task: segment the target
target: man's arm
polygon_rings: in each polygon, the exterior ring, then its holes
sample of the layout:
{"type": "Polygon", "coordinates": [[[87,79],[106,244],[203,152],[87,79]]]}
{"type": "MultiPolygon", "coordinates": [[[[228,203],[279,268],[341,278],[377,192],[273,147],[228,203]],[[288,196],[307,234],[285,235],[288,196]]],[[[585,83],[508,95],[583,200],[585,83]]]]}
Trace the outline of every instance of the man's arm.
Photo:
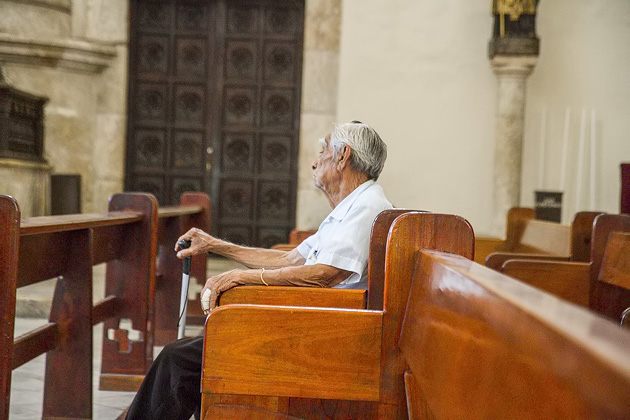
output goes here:
{"type": "Polygon", "coordinates": [[[241,285],[260,285],[281,286],[324,287],[331,287],[336,285],[350,276],[352,272],[327,265],[321,264],[307,265],[292,266],[276,269],[264,270],[260,269],[238,270],[232,270],[212,277],[208,279],[201,293],[202,299],[206,290],[210,290],[210,297],[209,302],[211,311],[216,305],[217,299],[220,294],[234,287],[241,285]]]}
{"type": "Polygon", "coordinates": [[[206,252],[211,252],[229,258],[250,268],[259,268],[263,267],[273,269],[304,264],[305,260],[297,250],[285,251],[241,246],[216,238],[197,228],[193,228],[180,237],[177,241],[184,240],[191,241],[191,246],[187,249],[181,250],[177,243],[174,250],[178,252],[177,257],[181,259],[186,257],[206,252]]]}

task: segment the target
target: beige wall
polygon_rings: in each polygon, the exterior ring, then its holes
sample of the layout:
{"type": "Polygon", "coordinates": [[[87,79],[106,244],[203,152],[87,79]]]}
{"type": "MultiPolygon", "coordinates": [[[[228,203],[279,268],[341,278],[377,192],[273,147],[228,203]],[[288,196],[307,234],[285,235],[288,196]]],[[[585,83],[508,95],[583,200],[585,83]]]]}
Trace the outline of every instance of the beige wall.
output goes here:
{"type": "Polygon", "coordinates": [[[584,160],[581,202],[576,207],[577,166],[581,112],[584,107],[588,108],[588,123],[586,127],[586,143],[590,142],[590,108],[596,111],[595,207],[591,209],[619,213],[620,183],[619,162],[630,162],[630,2],[626,0],[592,1],[555,0],[540,2],[538,31],[541,41],[541,57],[537,67],[529,82],[524,149],[522,202],[527,205],[533,204],[533,190],[538,188],[539,157],[542,107],[547,107],[546,157],[544,189],[558,190],[560,183],[562,138],[564,134],[565,108],[571,109],[567,187],[564,217],[568,224],[571,215],[580,210],[591,210],[589,182],[590,167],[588,149],[584,160]]]}
{"type": "Polygon", "coordinates": [[[475,2],[452,0],[438,1],[415,1],[345,0],[343,10],[338,111],[338,120],[359,119],[374,126],[388,145],[388,159],[380,181],[393,204],[397,206],[460,214],[469,219],[477,232],[484,232],[490,227],[492,203],[492,172],[496,84],[487,57],[487,46],[491,29],[490,2],[475,2]]]}
{"type": "MultiPolygon", "coordinates": [[[[457,0],[419,1],[343,0],[337,118],[341,121],[360,119],[374,126],[389,145],[389,158],[380,181],[394,205],[460,214],[470,220],[478,234],[491,233],[493,153],[495,129],[496,82],[487,57],[487,46],[491,32],[490,1],[474,2],[457,0]]],[[[553,187],[559,177],[550,166],[558,164],[564,108],[569,105],[576,114],[582,106],[595,107],[598,115],[597,208],[618,213],[619,187],[619,161],[630,160],[630,5],[627,0],[595,1],[556,0],[540,2],[538,32],[541,39],[541,55],[528,87],[524,149],[522,204],[531,206],[538,175],[538,145],[541,105],[548,106],[548,186],[553,187]]],[[[577,144],[578,116],[571,127],[577,144]]],[[[576,211],[569,188],[570,213],[576,211]]],[[[582,195],[588,205],[588,189],[582,195]]]]}
{"type": "MultiPolygon", "coordinates": [[[[123,188],[126,91],[127,0],[5,0],[0,3],[0,58],[7,81],[14,87],[49,98],[45,111],[45,131],[44,156],[52,173],[69,173],[80,174],[82,178],[82,208],[83,212],[104,211],[107,207],[107,197],[123,188]]],[[[48,187],[42,179],[42,168],[4,166],[10,180],[0,185],[0,193],[14,195],[20,204],[24,216],[40,215],[48,212],[41,196],[48,196],[48,187]]]]}

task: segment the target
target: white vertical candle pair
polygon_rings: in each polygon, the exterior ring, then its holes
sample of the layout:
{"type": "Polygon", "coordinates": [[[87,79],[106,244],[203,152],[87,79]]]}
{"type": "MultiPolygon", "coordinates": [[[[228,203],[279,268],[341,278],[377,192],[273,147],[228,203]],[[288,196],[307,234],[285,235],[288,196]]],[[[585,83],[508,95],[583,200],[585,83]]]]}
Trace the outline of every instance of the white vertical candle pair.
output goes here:
{"type": "MultiPolygon", "coordinates": [[[[590,128],[589,155],[590,160],[589,175],[589,206],[591,211],[596,209],[596,146],[596,111],[591,108],[590,119],[590,128]]],[[[581,117],[577,168],[577,182],[576,191],[575,212],[579,211],[582,200],[582,193],[584,185],[583,166],[584,168],[584,156],[586,149],[586,136],[587,114],[586,108],[582,109],[581,117]]]]}

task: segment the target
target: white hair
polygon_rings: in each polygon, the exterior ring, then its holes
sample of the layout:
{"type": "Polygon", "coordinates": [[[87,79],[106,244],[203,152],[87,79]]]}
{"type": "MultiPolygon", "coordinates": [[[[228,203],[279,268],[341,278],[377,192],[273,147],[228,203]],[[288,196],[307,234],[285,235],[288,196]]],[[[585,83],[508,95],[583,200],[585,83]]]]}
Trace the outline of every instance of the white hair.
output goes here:
{"type": "Polygon", "coordinates": [[[358,121],[351,121],[353,122],[341,124],[335,124],[331,134],[330,143],[335,159],[344,145],[348,146],[352,151],[350,158],[351,167],[357,171],[366,174],[369,179],[377,180],[383,168],[387,155],[387,146],[374,129],[369,126],[358,121]]]}

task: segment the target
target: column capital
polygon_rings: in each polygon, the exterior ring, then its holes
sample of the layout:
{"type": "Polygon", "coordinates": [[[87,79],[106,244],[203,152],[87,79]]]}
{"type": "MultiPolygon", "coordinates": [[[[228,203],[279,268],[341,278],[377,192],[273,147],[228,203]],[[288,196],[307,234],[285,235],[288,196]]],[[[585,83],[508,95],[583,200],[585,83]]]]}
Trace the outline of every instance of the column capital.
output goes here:
{"type": "Polygon", "coordinates": [[[539,57],[530,55],[524,56],[498,55],[493,57],[490,61],[493,72],[498,76],[519,76],[523,78],[527,78],[533,72],[539,57]]]}

